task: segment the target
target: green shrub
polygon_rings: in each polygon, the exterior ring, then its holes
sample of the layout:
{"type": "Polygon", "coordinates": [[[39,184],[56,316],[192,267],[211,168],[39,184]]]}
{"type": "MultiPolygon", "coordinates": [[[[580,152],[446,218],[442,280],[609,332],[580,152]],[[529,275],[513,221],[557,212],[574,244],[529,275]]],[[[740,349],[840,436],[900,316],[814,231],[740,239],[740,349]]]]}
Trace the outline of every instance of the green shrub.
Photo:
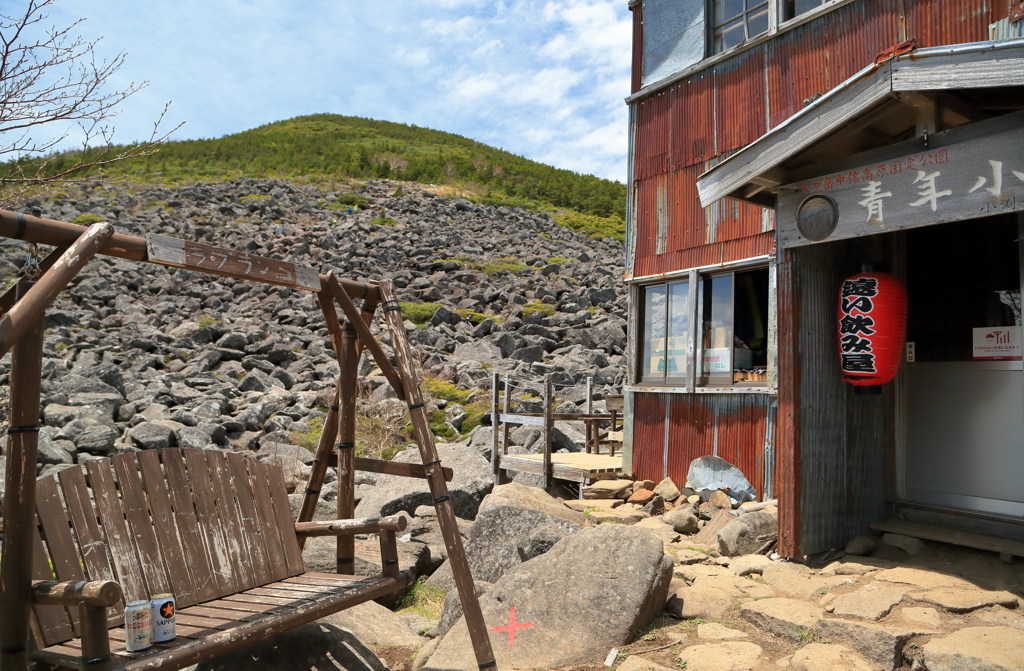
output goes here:
{"type": "Polygon", "coordinates": [[[418,326],[422,326],[429,322],[441,304],[435,303],[422,303],[400,302],[399,305],[401,309],[402,316],[418,326]]]}
{"type": "Polygon", "coordinates": [[[456,433],[451,426],[446,423],[446,415],[444,411],[436,408],[431,410],[428,416],[429,426],[433,434],[448,440],[452,439],[456,437],[456,433]]]}
{"type": "Polygon", "coordinates": [[[555,309],[552,305],[538,301],[533,301],[524,305],[522,309],[522,316],[525,317],[531,314],[538,313],[542,314],[545,317],[552,317],[555,313],[555,309]]]}
{"type": "Polygon", "coordinates": [[[372,225],[387,226],[394,226],[397,222],[396,220],[388,218],[378,218],[368,222],[372,225]]]}
{"type": "Polygon", "coordinates": [[[564,264],[569,263],[569,259],[562,257],[551,257],[547,260],[549,264],[564,264]]]}
{"type": "Polygon", "coordinates": [[[323,429],[323,420],[316,416],[308,422],[308,430],[305,432],[292,432],[291,436],[294,443],[310,451],[315,453],[319,443],[323,429]]]}
{"type": "Polygon", "coordinates": [[[439,399],[462,405],[467,403],[472,392],[467,390],[462,390],[453,383],[449,381],[441,380],[435,377],[425,376],[422,381],[421,388],[434,399],[439,399]]]}
{"type": "Polygon", "coordinates": [[[474,325],[478,325],[488,318],[494,318],[490,315],[481,313],[468,309],[459,309],[455,311],[463,318],[469,320],[474,325]]]}
{"type": "Polygon", "coordinates": [[[468,435],[472,430],[481,425],[482,419],[487,412],[491,410],[491,403],[489,399],[485,399],[463,405],[467,415],[463,422],[460,430],[463,435],[468,435]]]}
{"type": "Polygon", "coordinates": [[[399,598],[396,608],[397,612],[412,612],[432,620],[439,620],[444,601],[447,593],[440,588],[426,584],[426,577],[420,577],[406,594],[399,598]]]}
{"type": "Polygon", "coordinates": [[[625,239],[625,223],[623,219],[615,215],[606,217],[588,214],[582,214],[575,212],[568,212],[553,216],[560,226],[574,230],[581,231],[593,237],[610,237],[624,243],[625,239]]]}
{"type": "Polygon", "coordinates": [[[248,203],[254,201],[264,201],[269,200],[272,198],[270,195],[262,194],[252,194],[241,197],[241,201],[244,203],[248,203]]]}
{"type": "Polygon", "coordinates": [[[530,267],[513,257],[502,257],[504,258],[493,259],[480,264],[474,264],[473,269],[488,275],[492,275],[501,272],[506,272],[517,273],[530,267]]]}
{"type": "Polygon", "coordinates": [[[71,223],[78,225],[86,226],[101,222],[108,221],[105,217],[93,214],[81,214],[74,219],[71,223]]]}
{"type": "Polygon", "coordinates": [[[354,206],[360,208],[365,208],[369,206],[369,201],[366,197],[351,193],[338,194],[333,204],[338,207],[333,209],[342,209],[342,207],[354,206]]]}

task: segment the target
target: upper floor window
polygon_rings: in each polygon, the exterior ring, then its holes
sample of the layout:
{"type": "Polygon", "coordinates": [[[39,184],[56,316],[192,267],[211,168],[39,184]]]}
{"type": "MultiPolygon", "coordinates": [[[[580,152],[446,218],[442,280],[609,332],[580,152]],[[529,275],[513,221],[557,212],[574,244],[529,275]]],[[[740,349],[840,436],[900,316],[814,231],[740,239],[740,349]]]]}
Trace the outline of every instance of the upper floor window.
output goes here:
{"type": "Polygon", "coordinates": [[[824,4],[827,0],[785,0],[785,20],[789,20],[809,11],[824,4]]]}
{"type": "MultiPolygon", "coordinates": [[[[713,19],[712,44],[714,53],[721,52],[768,31],[769,27],[769,0],[713,0],[713,19]]],[[[796,2],[801,5],[801,0],[789,0],[796,2]]]]}

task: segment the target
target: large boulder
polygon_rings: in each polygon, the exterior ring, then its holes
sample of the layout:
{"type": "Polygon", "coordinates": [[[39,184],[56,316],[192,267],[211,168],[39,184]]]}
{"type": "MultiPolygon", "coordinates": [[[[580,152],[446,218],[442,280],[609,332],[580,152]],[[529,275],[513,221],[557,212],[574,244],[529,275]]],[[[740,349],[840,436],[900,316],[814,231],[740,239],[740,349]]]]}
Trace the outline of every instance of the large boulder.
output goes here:
{"type": "Polygon", "coordinates": [[[403,617],[387,608],[373,601],[368,601],[323,618],[317,622],[349,630],[364,644],[375,647],[380,646],[392,647],[397,646],[418,648],[426,641],[414,631],[403,617]]]}
{"type": "Polygon", "coordinates": [[[311,669],[326,670],[342,669],[346,671],[388,671],[388,667],[365,645],[352,632],[321,621],[292,629],[255,644],[225,654],[199,664],[195,671],[251,671],[256,659],[259,667],[279,671],[307,671],[311,669]]]}
{"type": "Polygon", "coordinates": [[[542,489],[514,483],[497,486],[484,499],[480,505],[478,514],[495,507],[503,506],[540,511],[545,513],[582,526],[586,522],[586,518],[582,513],[570,509],[542,489]]]}
{"type": "MultiPolygon", "coordinates": [[[[552,546],[565,537],[580,531],[581,526],[539,511],[503,506],[497,506],[480,513],[471,526],[465,549],[468,562],[474,579],[492,583],[497,581],[512,567],[523,562],[523,555],[540,554],[533,546],[541,542],[541,535],[553,541],[552,546]]],[[[450,564],[446,563],[427,580],[430,585],[446,590],[450,590],[455,586],[450,564]]]]}
{"type": "MultiPolygon", "coordinates": [[[[473,450],[457,444],[437,444],[437,451],[443,466],[453,468],[454,479],[447,484],[456,517],[474,520],[483,499],[493,489],[493,478],[490,463],[473,450]]],[[[426,480],[394,475],[380,474],[376,486],[369,490],[356,508],[355,517],[370,517],[391,515],[403,509],[411,515],[419,505],[434,505],[426,480]]],[[[399,454],[393,461],[405,463],[422,463],[418,448],[413,447],[399,454]]]]}
{"type": "Polygon", "coordinates": [[[725,556],[734,556],[754,553],[762,547],[772,535],[778,533],[778,518],[776,514],[762,511],[739,516],[720,530],[718,536],[718,551],[725,556]]]}
{"type": "MultiPolygon", "coordinates": [[[[654,619],[663,607],[672,575],[672,560],[663,553],[661,542],[647,531],[617,525],[604,525],[585,529],[559,542],[548,552],[511,569],[481,597],[481,606],[499,668],[556,668],[580,664],[600,663],[611,649],[633,641],[639,629],[654,619]]],[[[477,665],[464,617],[450,630],[426,664],[425,669],[476,671],[477,665]]]]}

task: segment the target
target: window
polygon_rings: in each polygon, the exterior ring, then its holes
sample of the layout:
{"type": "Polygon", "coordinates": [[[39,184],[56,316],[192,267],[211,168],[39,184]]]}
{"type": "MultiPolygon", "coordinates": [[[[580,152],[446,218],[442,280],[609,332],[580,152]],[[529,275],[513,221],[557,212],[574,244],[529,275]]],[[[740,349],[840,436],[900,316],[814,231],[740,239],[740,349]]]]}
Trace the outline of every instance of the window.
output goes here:
{"type": "Polygon", "coordinates": [[[828,0],[785,0],[785,20],[789,20],[809,11],[824,4],[828,0]]]}
{"type": "Polygon", "coordinates": [[[768,378],[769,269],[760,269],[714,273],[699,276],[692,289],[688,280],[641,286],[642,327],[638,378],[641,382],[680,385],[688,383],[687,376],[692,370],[692,387],[766,386],[768,378]],[[699,353],[692,362],[687,358],[690,351],[699,353]],[[697,327],[691,328],[691,319],[697,327]]]}
{"type": "Polygon", "coordinates": [[[769,30],[769,0],[713,0],[713,18],[712,49],[713,53],[722,52],[769,30]]]}

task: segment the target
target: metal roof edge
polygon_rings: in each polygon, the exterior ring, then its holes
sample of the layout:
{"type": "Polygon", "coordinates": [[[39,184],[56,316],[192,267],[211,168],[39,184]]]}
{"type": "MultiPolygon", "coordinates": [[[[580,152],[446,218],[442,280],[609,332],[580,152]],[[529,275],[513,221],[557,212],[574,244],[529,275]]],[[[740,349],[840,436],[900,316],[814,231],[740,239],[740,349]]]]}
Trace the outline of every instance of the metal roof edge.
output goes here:
{"type": "MultiPolygon", "coordinates": [[[[865,67],[809,105],[734,154],[698,176],[697,188],[701,203],[704,208],[748,182],[737,174],[732,180],[726,179],[730,172],[750,163],[756,158],[757,147],[765,147],[796,126],[804,124],[813,115],[824,116],[832,106],[840,107],[836,101],[853,93],[859,87],[867,91],[880,80],[889,80],[889,93],[892,89],[892,63],[899,63],[901,67],[913,67],[919,62],[935,57],[967,54],[1014,49],[1020,49],[1024,57],[1024,38],[1016,38],[1009,40],[977,42],[918,49],[865,67]],[[718,177],[714,183],[708,183],[708,177],[718,177]]],[[[772,157],[772,165],[762,166],[761,171],[770,169],[834,129],[830,127],[822,127],[818,133],[808,133],[800,143],[793,143],[789,150],[777,152],[772,157]]]]}

